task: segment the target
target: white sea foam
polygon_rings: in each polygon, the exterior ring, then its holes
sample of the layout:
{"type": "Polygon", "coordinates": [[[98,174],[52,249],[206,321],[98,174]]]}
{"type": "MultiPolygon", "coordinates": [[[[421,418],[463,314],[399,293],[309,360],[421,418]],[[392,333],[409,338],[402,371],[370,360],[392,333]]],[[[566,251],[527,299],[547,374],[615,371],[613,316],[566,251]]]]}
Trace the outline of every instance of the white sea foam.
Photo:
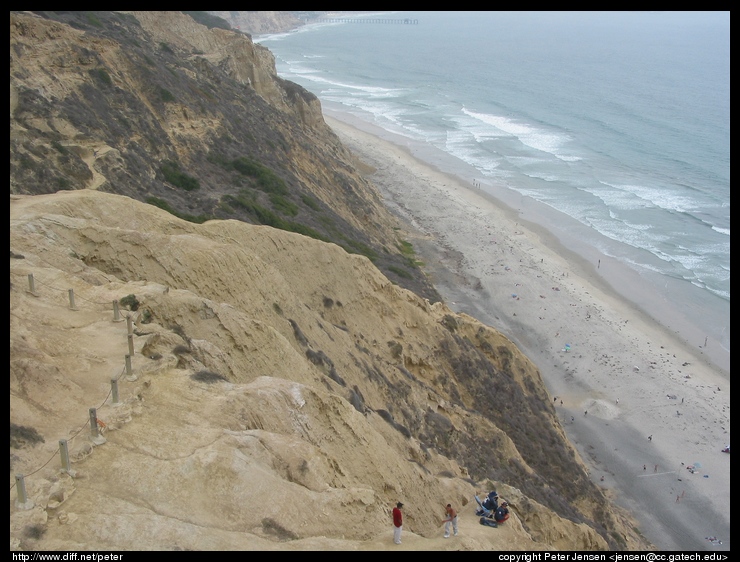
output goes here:
{"type": "Polygon", "coordinates": [[[472,132],[465,130],[455,129],[446,132],[444,143],[444,150],[468,164],[481,171],[487,172],[491,172],[499,166],[499,162],[491,157],[490,153],[481,150],[480,146],[473,136],[472,132]]]}
{"type": "Polygon", "coordinates": [[[306,78],[310,78],[310,74],[318,75],[318,71],[316,69],[303,66],[299,63],[292,63],[290,66],[290,72],[284,75],[291,77],[296,77],[300,76],[306,78]]]}
{"type": "Polygon", "coordinates": [[[600,181],[599,183],[633,195],[637,198],[658,207],[669,210],[680,212],[689,212],[696,207],[696,200],[680,194],[674,189],[667,189],[665,186],[661,187],[654,187],[636,184],[617,184],[600,181]]]}
{"type": "Polygon", "coordinates": [[[323,74],[319,73],[312,69],[306,69],[296,64],[291,66],[292,72],[320,85],[333,87],[340,93],[343,89],[348,95],[364,94],[370,97],[396,97],[405,90],[397,89],[353,84],[330,79],[323,74]]]}
{"type": "Polygon", "coordinates": [[[576,156],[563,154],[561,149],[564,144],[571,140],[567,135],[550,132],[544,130],[503,116],[476,112],[463,108],[462,112],[502,132],[517,138],[522,144],[540,151],[545,152],[565,161],[576,161],[581,159],[576,156]]]}
{"type": "Polygon", "coordinates": [[[542,163],[545,161],[541,158],[537,158],[532,156],[515,156],[507,155],[506,160],[515,164],[519,167],[523,167],[542,163]]]}
{"type": "Polygon", "coordinates": [[[613,189],[593,189],[587,190],[592,194],[603,202],[606,207],[613,210],[630,210],[643,209],[651,205],[649,201],[640,198],[633,193],[628,191],[624,191],[615,186],[608,186],[613,189]]]}
{"type": "Polygon", "coordinates": [[[507,136],[509,133],[499,129],[490,127],[478,119],[466,114],[464,107],[461,115],[457,114],[449,115],[448,118],[454,123],[457,129],[468,132],[478,144],[489,140],[507,136]]]}
{"type": "Polygon", "coordinates": [[[551,173],[541,172],[529,172],[525,174],[530,177],[542,180],[548,182],[555,182],[560,181],[563,179],[559,176],[551,173]]]}

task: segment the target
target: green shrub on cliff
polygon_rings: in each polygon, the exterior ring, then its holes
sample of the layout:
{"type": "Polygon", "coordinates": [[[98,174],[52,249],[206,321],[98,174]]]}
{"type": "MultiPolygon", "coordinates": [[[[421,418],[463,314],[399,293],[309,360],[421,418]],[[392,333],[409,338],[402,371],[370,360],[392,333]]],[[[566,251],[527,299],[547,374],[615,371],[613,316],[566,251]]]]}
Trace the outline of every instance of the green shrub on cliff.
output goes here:
{"type": "Polygon", "coordinates": [[[264,192],[284,195],[288,195],[288,189],[283,179],[278,176],[275,172],[266,166],[258,162],[246,157],[238,157],[231,162],[231,167],[243,175],[254,178],[257,182],[257,187],[264,192]]]}
{"type": "Polygon", "coordinates": [[[181,171],[178,163],[170,161],[165,161],[161,163],[160,169],[168,182],[187,191],[198,190],[200,187],[199,181],[195,178],[186,174],[181,171]]]}

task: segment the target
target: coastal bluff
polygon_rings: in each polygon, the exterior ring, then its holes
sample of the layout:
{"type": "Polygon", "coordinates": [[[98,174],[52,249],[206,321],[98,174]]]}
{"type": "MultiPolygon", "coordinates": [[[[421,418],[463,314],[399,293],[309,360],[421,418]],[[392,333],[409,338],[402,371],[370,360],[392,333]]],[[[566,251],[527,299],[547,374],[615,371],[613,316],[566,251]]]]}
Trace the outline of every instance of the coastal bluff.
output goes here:
{"type": "Polygon", "coordinates": [[[11,12],[10,369],[11,475],[10,550],[391,550],[390,509],[398,501],[405,503],[404,548],[411,550],[649,550],[633,519],[591,482],[584,464],[565,436],[538,370],[505,335],[468,316],[450,311],[410,257],[397,224],[351,154],[324,123],[316,96],[276,76],[271,55],[243,34],[205,27],[179,12],[51,12],[38,14],[11,12]],[[473,494],[493,487],[512,504],[512,518],[499,530],[478,525],[473,494]],[[462,534],[445,542],[438,523],[447,502],[459,507],[462,534]],[[66,441],[71,465],[62,471],[59,441],[66,441]],[[19,504],[17,474],[22,476],[26,502],[19,504]],[[89,409],[96,408],[97,438],[90,428],[89,409]]]}
{"type": "MultiPolygon", "coordinates": [[[[471,526],[457,547],[468,549],[608,549],[607,543],[590,525],[560,516],[505,480],[476,482],[493,466],[506,464],[524,471],[528,480],[541,480],[504,429],[478,410],[481,387],[492,386],[517,409],[521,424],[545,433],[573,458],[569,472],[584,471],[562,436],[534,366],[500,333],[390,283],[367,259],[294,233],[232,221],[212,221],[198,226],[126,197],[86,190],[45,195],[11,197],[11,422],[42,437],[11,449],[12,473],[29,474],[24,483],[32,508],[10,507],[12,549],[184,549],[374,549],[388,541],[389,509],[400,498],[407,505],[405,530],[419,549],[437,549],[441,540],[435,507],[453,501],[471,526]],[[511,522],[497,532],[477,524],[472,497],[483,484],[495,487],[513,506],[511,522]],[[112,301],[123,302],[122,315],[132,316],[132,373],[126,372],[127,322],[114,320],[112,301]],[[96,407],[104,444],[94,443],[85,424],[90,407],[96,407]],[[56,452],[60,438],[68,440],[72,471],[63,472],[56,452]],[[118,378],[118,404],[110,398],[111,378],[118,378]],[[36,295],[28,292],[28,275],[34,276],[36,295]],[[76,311],[66,300],[72,289],[76,311]]],[[[611,519],[627,541],[637,540],[617,509],[611,519]]],[[[582,510],[610,509],[595,493],[582,510]]]]}

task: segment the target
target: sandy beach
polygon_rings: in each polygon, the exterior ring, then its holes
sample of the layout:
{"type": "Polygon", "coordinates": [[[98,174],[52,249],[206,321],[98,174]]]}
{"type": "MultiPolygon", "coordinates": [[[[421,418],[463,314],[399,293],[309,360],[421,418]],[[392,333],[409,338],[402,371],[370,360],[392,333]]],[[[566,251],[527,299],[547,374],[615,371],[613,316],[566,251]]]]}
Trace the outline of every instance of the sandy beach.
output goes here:
{"type": "MultiPolygon", "coordinates": [[[[367,176],[375,183],[440,293],[454,310],[466,313],[505,333],[538,365],[568,435],[590,467],[592,479],[609,491],[615,502],[633,513],[643,533],[662,550],[730,550],[730,456],[720,451],[729,442],[730,406],[729,356],[713,355],[689,326],[670,330],[646,313],[640,303],[624,299],[613,287],[640,283],[630,272],[605,256],[579,254],[542,227],[536,209],[513,208],[469,180],[428,164],[414,155],[403,137],[397,137],[347,114],[325,110],[326,121],[360,160],[375,170],[367,176]]],[[[652,300],[650,293],[634,292],[652,300]]]]}

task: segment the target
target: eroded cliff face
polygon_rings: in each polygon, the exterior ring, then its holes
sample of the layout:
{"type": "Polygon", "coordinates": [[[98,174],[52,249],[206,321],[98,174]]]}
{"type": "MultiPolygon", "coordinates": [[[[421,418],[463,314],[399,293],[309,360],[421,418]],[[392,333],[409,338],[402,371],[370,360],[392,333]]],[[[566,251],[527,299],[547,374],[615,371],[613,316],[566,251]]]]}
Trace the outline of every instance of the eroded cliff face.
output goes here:
{"type": "Polygon", "coordinates": [[[276,77],[272,57],[245,36],[197,25],[181,13],[11,13],[11,427],[22,428],[11,450],[11,473],[27,474],[29,505],[11,505],[11,549],[385,549],[390,506],[400,500],[407,504],[407,527],[421,549],[565,549],[646,548],[631,522],[589,481],[582,463],[565,438],[537,370],[504,335],[423,296],[429,287],[420,276],[412,293],[381,267],[404,264],[392,222],[373,186],[358,173],[352,157],[320,119],[307,92],[276,77]],[[453,501],[471,511],[474,492],[494,486],[515,506],[511,524],[496,535],[474,522],[462,543],[442,547],[435,507],[453,501]],[[133,325],[133,371],[124,371],[128,322],[113,319],[112,301],[128,301],[133,325]],[[106,443],[98,445],[84,426],[87,409],[97,407],[106,443]],[[54,457],[59,439],[69,439],[73,471],[62,474],[54,457]],[[111,403],[111,377],[121,382],[119,404],[111,403]],[[72,311],[66,300],[72,288],[78,306],[72,311]],[[28,275],[35,276],[37,292],[28,291],[28,275]]]}
{"type": "Polygon", "coordinates": [[[10,193],[52,193],[60,189],[96,189],[143,200],[194,222],[215,218],[266,224],[335,243],[352,252],[369,256],[391,279],[434,301],[439,297],[414,262],[404,255],[394,219],[383,205],[377,190],[358,172],[355,160],[323,121],[319,100],[301,87],[276,76],[273,56],[244,34],[200,25],[187,15],[176,12],[45,12],[37,14],[11,13],[10,30],[11,69],[10,193]]]}
{"type": "Polygon", "coordinates": [[[254,42],[246,35],[216,28],[207,30],[187,15],[175,12],[145,12],[130,12],[140,23],[143,29],[159,40],[186,52],[193,53],[201,53],[205,60],[224,71],[228,75],[242,85],[250,86],[271,105],[302,120],[309,127],[325,127],[318,99],[312,94],[304,90],[300,95],[292,95],[286,91],[276,74],[274,57],[269,50],[254,42]]]}
{"type": "Polygon", "coordinates": [[[401,498],[407,505],[406,531],[415,536],[420,550],[441,548],[436,506],[451,502],[462,507],[471,524],[459,549],[607,549],[616,535],[624,547],[644,548],[629,521],[588,481],[582,464],[564,437],[537,370],[503,334],[390,283],[367,259],[301,235],[235,221],[212,221],[196,225],[124,196],[83,190],[50,195],[11,196],[11,363],[11,423],[43,438],[11,447],[12,473],[26,474],[27,506],[11,505],[11,549],[375,549],[386,543],[390,507],[401,498]],[[472,518],[474,493],[493,486],[511,503],[514,515],[504,531],[495,535],[472,518]],[[538,490],[548,480],[553,491],[572,484],[573,507],[549,506],[538,490]],[[516,428],[484,407],[492,394],[516,408],[516,428]],[[69,440],[72,472],[60,472],[60,458],[53,459],[60,439],[69,440]],[[539,454],[561,464],[562,484],[555,472],[543,473],[533,460],[539,454]],[[94,440],[85,422],[89,408],[95,406],[103,440],[94,440]],[[127,371],[124,358],[130,354],[127,315],[131,315],[132,370],[127,371]],[[610,536],[600,536],[595,514],[610,524],[610,536]],[[126,303],[117,322],[112,301],[126,303]],[[117,379],[118,403],[111,398],[111,379],[117,379]],[[29,274],[34,276],[36,291],[29,292],[29,274]],[[75,310],[67,299],[69,288],[74,292],[75,310]]]}

